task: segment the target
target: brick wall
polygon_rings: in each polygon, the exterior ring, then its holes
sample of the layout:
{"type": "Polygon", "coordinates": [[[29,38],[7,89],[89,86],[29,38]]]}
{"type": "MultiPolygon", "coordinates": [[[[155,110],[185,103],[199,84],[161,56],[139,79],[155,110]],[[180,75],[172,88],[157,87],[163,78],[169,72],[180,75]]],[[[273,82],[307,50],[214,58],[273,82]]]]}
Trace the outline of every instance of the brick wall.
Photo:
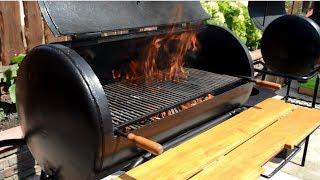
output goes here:
{"type": "Polygon", "coordinates": [[[28,146],[21,146],[23,147],[7,150],[3,150],[5,151],[0,152],[0,179],[6,180],[25,179],[29,180],[38,179],[37,177],[40,173],[40,168],[36,163],[27,147],[28,146]]]}

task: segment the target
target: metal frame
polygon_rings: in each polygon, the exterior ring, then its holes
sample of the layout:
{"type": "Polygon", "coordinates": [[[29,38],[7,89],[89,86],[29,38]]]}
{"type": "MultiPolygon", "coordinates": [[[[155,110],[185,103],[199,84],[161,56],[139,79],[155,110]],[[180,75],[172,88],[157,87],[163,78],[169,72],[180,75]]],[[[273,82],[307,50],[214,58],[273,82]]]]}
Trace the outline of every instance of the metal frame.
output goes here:
{"type": "Polygon", "coordinates": [[[268,178],[271,178],[273,176],[284,167],[287,163],[291,161],[291,160],[301,149],[301,145],[304,141],[305,144],[303,152],[303,156],[302,157],[300,166],[303,167],[304,167],[307,153],[309,141],[309,138],[310,136],[313,132],[307,136],[299,145],[294,147],[294,149],[290,155],[277,167],[269,174],[267,175],[261,174],[262,177],[270,179],[268,178]]]}
{"type": "MultiPolygon", "coordinates": [[[[290,95],[291,84],[292,80],[302,81],[303,82],[308,80],[315,76],[316,76],[316,81],[315,85],[312,99],[311,103],[311,107],[309,106],[298,104],[298,105],[307,107],[311,108],[315,108],[318,91],[318,88],[320,80],[319,74],[320,66],[319,66],[315,68],[308,74],[304,76],[293,76],[285,74],[273,72],[268,70],[267,69],[264,62],[260,60],[253,62],[254,65],[262,65],[263,69],[256,69],[255,67],[254,71],[260,73],[260,76],[261,74],[263,80],[265,80],[266,75],[271,75],[285,78],[286,80],[287,89],[286,94],[282,99],[289,103],[293,104],[297,104],[292,102],[288,102],[289,97],[290,98],[295,99],[299,99],[291,96],[290,95]]],[[[313,131],[304,139],[298,145],[294,147],[294,149],[288,157],[277,167],[269,174],[267,175],[261,174],[261,176],[266,178],[270,178],[273,176],[281,169],[301,150],[301,146],[304,141],[304,148],[300,166],[304,167],[306,159],[308,149],[309,139],[310,135],[315,131],[313,131]]],[[[311,102],[303,99],[302,100],[309,102],[311,102]]]]}
{"type": "MultiPolygon", "coordinates": [[[[301,106],[315,108],[318,91],[319,81],[320,81],[319,74],[320,66],[319,66],[315,68],[306,75],[302,76],[293,76],[285,74],[268,71],[265,66],[265,63],[260,60],[253,62],[254,65],[261,65],[264,67],[261,69],[256,69],[255,67],[254,71],[259,73],[262,75],[262,79],[265,80],[266,74],[285,78],[286,80],[287,90],[286,95],[282,99],[288,102],[289,98],[294,99],[298,99],[298,98],[290,96],[290,94],[291,84],[292,80],[302,81],[303,82],[308,80],[315,76],[317,76],[312,99],[311,106],[308,106],[299,104],[297,104],[301,106]]],[[[303,101],[309,102],[311,101],[304,100],[303,98],[303,101]]],[[[295,104],[297,103],[293,103],[291,104],[295,104]]]]}

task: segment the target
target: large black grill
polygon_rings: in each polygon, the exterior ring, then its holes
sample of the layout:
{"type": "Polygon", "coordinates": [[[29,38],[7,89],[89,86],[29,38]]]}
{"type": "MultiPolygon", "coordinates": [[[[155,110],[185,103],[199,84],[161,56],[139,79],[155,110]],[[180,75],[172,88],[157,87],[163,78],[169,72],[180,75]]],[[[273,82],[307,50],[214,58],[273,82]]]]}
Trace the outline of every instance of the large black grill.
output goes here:
{"type": "Polygon", "coordinates": [[[143,81],[121,81],[105,85],[104,88],[106,94],[109,101],[109,107],[111,111],[112,122],[116,128],[121,128],[128,126],[132,129],[137,129],[141,125],[134,123],[140,120],[149,118],[154,115],[175,107],[181,104],[208,94],[216,95],[229,89],[242,81],[239,78],[226,75],[222,75],[195,69],[189,68],[187,78],[177,80],[177,81],[160,81],[149,79],[147,83],[143,81]]]}
{"type": "MultiPolygon", "coordinates": [[[[71,41],[57,42],[38,46],[32,49],[20,65],[17,81],[17,108],[28,147],[44,172],[60,179],[101,179],[106,175],[135,166],[141,157],[149,157],[145,150],[159,155],[165,147],[173,146],[202,131],[204,126],[215,125],[230,112],[243,105],[251,94],[253,85],[248,78],[236,78],[243,76],[251,77],[253,73],[251,57],[246,47],[228,29],[204,23],[208,16],[202,8],[200,3],[195,1],[153,2],[94,2],[39,1],[40,9],[47,24],[55,35],[72,35],[71,41]],[[145,52],[155,38],[162,38],[172,34],[176,36],[192,31],[197,37],[197,51],[188,50],[184,55],[184,65],[190,67],[188,77],[170,81],[160,81],[150,78],[143,78],[133,81],[115,81],[112,76],[115,69],[120,69],[124,74],[131,60],[145,59],[145,52]],[[164,144],[163,148],[155,142],[164,144]],[[223,74],[235,75],[235,77],[223,74]]],[[[171,56],[164,54],[168,50],[174,52],[179,39],[175,39],[165,47],[161,45],[157,55],[157,65],[162,65],[164,59],[171,56]]]]}

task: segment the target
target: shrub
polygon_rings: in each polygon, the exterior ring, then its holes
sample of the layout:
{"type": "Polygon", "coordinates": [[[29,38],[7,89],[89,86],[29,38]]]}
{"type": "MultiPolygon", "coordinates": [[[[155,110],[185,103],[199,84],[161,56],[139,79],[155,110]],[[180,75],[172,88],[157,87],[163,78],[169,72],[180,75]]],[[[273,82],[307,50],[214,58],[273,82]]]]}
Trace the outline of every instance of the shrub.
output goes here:
{"type": "Polygon", "coordinates": [[[206,12],[212,16],[212,17],[205,22],[209,24],[213,24],[226,27],[233,31],[239,38],[242,42],[248,46],[250,50],[256,49],[260,47],[260,40],[262,34],[260,30],[256,28],[251,19],[248,12],[247,6],[246,6],[240,2],[220,1],[214,2],[216,1],[202,1],[201,3],[206,12]]]}

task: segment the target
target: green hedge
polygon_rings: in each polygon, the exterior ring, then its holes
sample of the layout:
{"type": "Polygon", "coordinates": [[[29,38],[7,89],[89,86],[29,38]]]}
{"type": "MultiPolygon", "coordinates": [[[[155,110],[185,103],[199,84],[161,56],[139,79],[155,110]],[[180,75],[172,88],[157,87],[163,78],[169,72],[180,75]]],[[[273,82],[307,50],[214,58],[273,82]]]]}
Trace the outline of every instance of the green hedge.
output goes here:
{"type": "Polygon", "coordinates": [[[256,28],[250,18],[248,11],[247,6],[240,2],[218,1],[217,2],[213,1],[202,1],[201,3],[206,12],[212,16],[207,22],[209,24],[213,24],[221,26],[227,27],[233,31],[240,39],[244,43],[248,46],[251,50],[260,48],[260,41],[262,34],[260,30],[256,28]]]}

